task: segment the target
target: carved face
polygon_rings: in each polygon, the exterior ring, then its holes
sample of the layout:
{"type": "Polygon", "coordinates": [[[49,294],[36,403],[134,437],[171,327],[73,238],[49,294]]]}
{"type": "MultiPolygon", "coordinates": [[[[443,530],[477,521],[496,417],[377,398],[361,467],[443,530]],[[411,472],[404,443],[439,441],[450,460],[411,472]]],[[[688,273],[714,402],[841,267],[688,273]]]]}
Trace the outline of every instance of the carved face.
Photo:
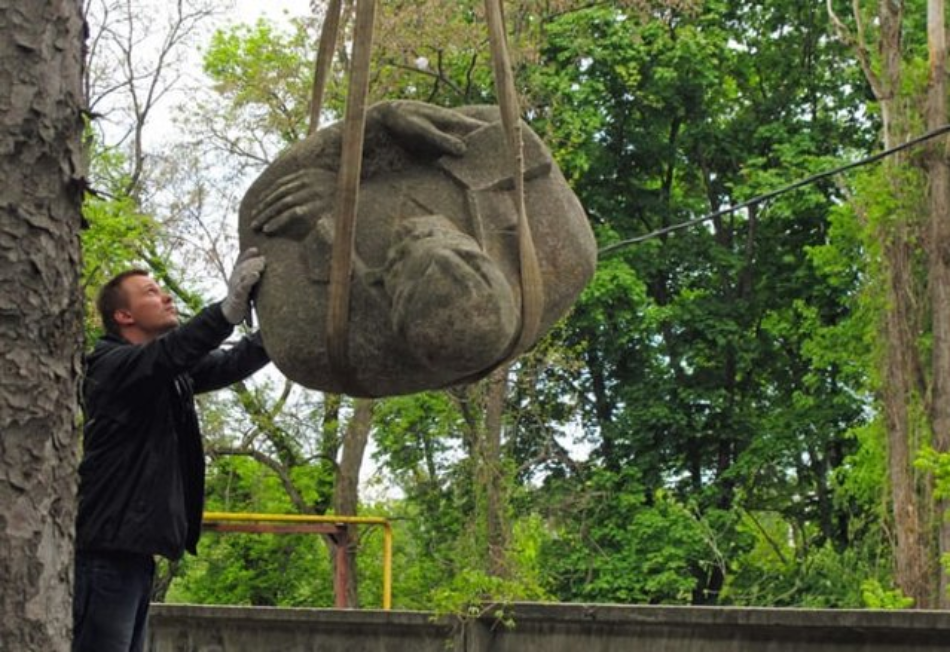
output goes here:
{"type": "Polygon", "coordinates": [[[504,356],[516,332],[519,318],[511,288],[495,262],[482,252],[474,239],[458,230],[452,223],[440,216],[426,216],[405,221],[396,232],[395,245],[390,249],[383,277],[384,285],[392,301],[391,319],[394,327],[420,361],[433,368],[449,368],[461,373],[476,373],[504,356]]]}

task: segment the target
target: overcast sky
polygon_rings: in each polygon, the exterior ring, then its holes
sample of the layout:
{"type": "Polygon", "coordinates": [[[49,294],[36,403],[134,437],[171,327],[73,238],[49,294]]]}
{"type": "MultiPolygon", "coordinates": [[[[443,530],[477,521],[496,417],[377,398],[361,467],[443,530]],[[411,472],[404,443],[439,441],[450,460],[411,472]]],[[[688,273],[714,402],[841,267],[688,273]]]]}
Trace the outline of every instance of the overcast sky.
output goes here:
{"type": "Polygon", "coordinates": [[[242,22],[253,23],[257,18],[262,16],[275,21],[283,17],[287,12],[291,16],[307,15],[311,13],[309,0],[235,0],[234,22],[242,22]]]}

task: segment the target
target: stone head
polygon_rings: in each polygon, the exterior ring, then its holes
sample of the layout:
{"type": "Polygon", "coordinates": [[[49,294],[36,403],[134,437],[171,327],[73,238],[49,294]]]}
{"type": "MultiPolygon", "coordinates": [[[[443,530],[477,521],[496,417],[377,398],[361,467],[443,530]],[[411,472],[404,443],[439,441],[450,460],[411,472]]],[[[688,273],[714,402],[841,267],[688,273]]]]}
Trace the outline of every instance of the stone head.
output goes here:
{"type": "Polygon", "coordinates": [[[503,359],[517,333],[520,317],[512,288],[495,261],[485,254],[474,239],[461,231],[448,219],[438,214],[404,220],[397,226],[382,275],[383,284],[392,302],[391,319],[393,327],[423,364],[431,368],[452,370],[461,374],[480,372],[485,360],[503,359]]]}

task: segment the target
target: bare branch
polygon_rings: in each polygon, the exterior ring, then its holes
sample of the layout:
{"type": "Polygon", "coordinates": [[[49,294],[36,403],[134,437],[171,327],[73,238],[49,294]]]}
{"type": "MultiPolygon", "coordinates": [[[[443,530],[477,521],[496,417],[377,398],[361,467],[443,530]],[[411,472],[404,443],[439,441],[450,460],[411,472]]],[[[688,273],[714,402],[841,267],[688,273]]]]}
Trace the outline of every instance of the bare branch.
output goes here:
{"type": "Polygon", "coordinates": [[[441,63],[441,51],[438,55],[440,63],[437,72],[431,70],[403,64],[393,60],[386,61],[385,64],[397,69],[416,73],[433,78],[439,83],[443,83],[450,88],[461,97],[465,97],[463,89],[456,84],[448,77],[444,73],[441,63]]]}
{"type": "Polygon", "coordinates": [[[852,0],[852,12],[856,22],[856,34],[852,33],[836,13],[833,6],[833,0],[826,0],[827,12],[838,37],[842,42],[852,48],[856,55],[867,80],[871,86],[876,98],[885,99],[888,95],[879,76],[873,69],[870,54],[867,45],[863,20],[861,16],[859,0],[852,0]]]}
{"type": "Polygon", "coordinates": [[[272,419],[277,417],[283,410],[290,395],[292,390],[296,386],[294,382],[285,377],[284,380],[284,386],[280,396],[270,411],[270,416],[272,419]]]}
{"type": "Polygon", "coordinates": [[[306,502],[294,484],[290,474],[289,469],[276,460],[257,450],[249,448],[219,447],[215,446],[207,449],[207,454],[212,458],[227,456],[242,456],[252,458],[275,473],[279,479],[285,491],[298,512],[306,514],[315,512],[306,502]]]}
{"type": "Polygon", "coordinates": [[[787,565],[788,561],[786,557],[779,546],[769,534],[750,510],[743,508],[741,509],[747,515],[776,555],[783,565],[787,565]]]}

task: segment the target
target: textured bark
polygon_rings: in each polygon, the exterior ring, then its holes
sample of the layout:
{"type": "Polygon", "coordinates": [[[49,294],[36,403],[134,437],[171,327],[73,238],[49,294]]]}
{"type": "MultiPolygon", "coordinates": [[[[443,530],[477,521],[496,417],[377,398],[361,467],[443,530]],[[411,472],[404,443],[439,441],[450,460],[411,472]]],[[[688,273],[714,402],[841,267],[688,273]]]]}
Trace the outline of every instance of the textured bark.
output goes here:
{"type": "MultiPolygon", "coordinates": [[[[932,313],[933,352],[932,357],[931,419],[934,448],[940,452],[950,452],[950,167],[947,160],[946,142],[938,141],[929,151],[926,161],[929,191],[929,235],[928,239],[929,283],[932,313]]],[[[947,52],[945,10],[945,0],[928,0],[928,40],[930,59],[930,70],[926,122],[929,130],[943,126],[947,120],[947,52]]],[[[950,502],[946,499],[938,499],[936,506],[939,559],[950,552],[950,524],[946,519],[950,502]]],[[[942,570],[939,574],[937,607],[950,608],[947,573],[942,570]]]]}
{"type": "MultiPolygon", "coordinates": [[[[877,238],[883,243],[885,280],[888,291],[883,328],[883,386],[881,390],[887,426],[888,464],[895,535],[896,583],[907,596],[912,597],[916,608],[933,607],[935,583],[934,552],[930,531],[932,508],[927,479],[920,480],[914,465],[922,440],[922,419],[915,415],[915,407],[922,404],[927,389],[917,380],[922,377],[918,342],[921,334],[920,307],[924,302],[914,278],[915,243],[919,240],[919,225],[909,216],[905,216],[890,224],[881,226],[877,238]]],[[[907,139],[915,108],[900,93],[903,75],[901,33],[903,18],[903,3],[881,2],[878,9],[882,35],[879,46],[883,82],[877,98],[881,107],[885,148],[893,147],[907,139]]],[[[886,163],[895,197],[900,197],[902,182],[897,172],[907,161],[903,156],[892,158],[886,163]]]]}
{"type": "Polygon", "coordinates": [[[915,402],[912,378],[913,358],[916,346],[916,329],[911,327],[913,310],[913,284],[910,258],[913,254],[905,232],[901,230],[891,235],[894,241],[885,251],[888,279],[888,297],[884,328],[884,369],[882,395],[887,426],[888,465],[895,535],[896,583],[907,596],[914,598],[916,608],[929,608],[932,600],[930,550],[925,534],[927,521],[923,513],[926,508],[919,497],[913,463],[920,439],[920,419],[915,419],[911,412],[915,402]]]}
{"type": "Polygon", "coordinates": [[[504,410],[507,393],[508,364],[490,374],[487,379],[484,434],[480,439],[481,447],[480,471],[483,475],[486,506],[485,513],[489,571],[495,577],[508,577],[509,573],[507,555],[509,540],[505,475],[502,468],[501,449],[504,410]]]}
{"type": "Polygon", "coordinates": [[[79,0],[0,0],[0,587],[0,650],[67,651],[71,640],[71,605],[77,447],[76,429],[82,306],[78,278],[80,266],[79,241],[82,169],[81,133],[83,24],[79,0]]]}
{"type": "MultiPolygon", "coordinates": [[[[886,421],[888,466],[894,527],[895,582],[905,594],[914,599],[916,608],[933,607],[936,590],[936,551],[931,534],[933,519],[932,478],[921,477],[914,466],[928,424],[920,412],[929,394],[919,349],[923,320],[922,313],[928,302],[915,277],[914,267],[917,245],[921,240],[921,221],[911,214],[912,206],[906,214],[876,226],[874,237],[882,244],[882,280],[886,289],[886,301],[881,326],[881,396],[886,421]]],[[[828,0],[829,14],[839,36],[854,49],[880,107],[884,145],[889,148],[905,142],[919,114],[918,100],[900,93],[904,80],[902,39],[904,3],[887,0],[879,2],[875,23],[877,59],[872,58],[865,24],[857,3],[853,4],[853,32],[834,14],[832,1],[828,0]]],[[[892,192],[899,205],[908,205],[901,196],[906,190],[898,172],[909,163],[904,156],[895,156],[885,162],[892,192]]]]}
{"type": "MultiPolygon", "coordinates": [[[[359,475],[371,428],[374,404],[374,400],[356,399],[353,417],[348,423],[343,445],[342,457],[339,464],[334,491],[334,513],[338,515],[353,516],[357,515],[359,475]]],[[[347,562],[349,569],[346,589],[347,605],[351,608],[358,607],[356,563],[356,553],[357,533],[355,527],[350,527],[345,542],[341,542],[347,546],[347,562]]],[[[332,559],[336,560],[335,553],[332,559]]]]}
{"type": "Polygon", "coordinates": [[[503,365],[478,383],[455,388],[449,393],[455,399],[464,421],[463,443],[470,460],[472,491],[472,513],[468,516],[473,552],[478,558],[469,560],[490,575],[504,578],[510,575],[507,560],[508,544],[510,540],[510,524],[507,514],[508,505],[507,478],[502,458],[503,415],[507,396],[509,365],[503,365]]]}
{"type": "MultiPolygon", "coordinates": [[[[895,541],[896,583],[907,596],[912,597],[916,608],[933,607],[936,573],[930,525],[932,520],[931,479],[920,478],[914,464],[924,438],[925,418],[920,413],[926,390],[918,344],[922,331],[920,307],[926,302],[914,276],[914,264],[920,228],[912,218],[907,217],[880,227],[877,237],[883,244],[883,267],[887,296],[882,329],[883,368],[881,394],[887,426],[887,451],[895,541]]],[[[892,120],[886,132],[895,144],[904,140],[906,122],[904,113],[895,108],[896,101],[886,100],[892,120]]],[[[895,196],[900,196],[901,178],[894,172],[891,182],[895,196]]],[[[887,165],[895,170],[903,163],[892,159],[887,165]]]]}

